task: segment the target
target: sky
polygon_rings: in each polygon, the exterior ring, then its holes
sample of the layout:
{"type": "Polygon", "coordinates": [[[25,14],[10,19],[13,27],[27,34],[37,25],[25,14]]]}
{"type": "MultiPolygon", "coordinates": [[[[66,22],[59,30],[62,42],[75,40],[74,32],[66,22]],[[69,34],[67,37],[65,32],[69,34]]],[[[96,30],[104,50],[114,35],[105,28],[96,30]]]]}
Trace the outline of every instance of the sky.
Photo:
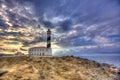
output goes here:
{"type": "Polygon", "coordinates": [[[80,54],[87,53],[110,53],[108,54],[115,53],[120,53],[120,0],[0,0],[0,53],[3,54],[13,54],[19,52],[21,52],[27,54],[28,50],[30,47],[39,46],[46,46],[46,32],[48,28],[50,28],[52,32],[52,36],[51,34],[52,39],[51,43],[52,43],[53,54],[55,55],[68,54],[72,54],[74,55],[76,53],[80,54]]]}

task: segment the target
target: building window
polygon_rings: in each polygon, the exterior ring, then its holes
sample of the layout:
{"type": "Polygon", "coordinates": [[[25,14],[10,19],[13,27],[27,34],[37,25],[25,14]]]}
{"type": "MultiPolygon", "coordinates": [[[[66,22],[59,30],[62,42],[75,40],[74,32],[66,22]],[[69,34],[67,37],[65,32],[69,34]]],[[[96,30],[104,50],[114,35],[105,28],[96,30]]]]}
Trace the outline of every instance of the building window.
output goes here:
{"type": "Polygon", "coordinates": [[[44,52],[42,55],[44,56],[44,52]]]}

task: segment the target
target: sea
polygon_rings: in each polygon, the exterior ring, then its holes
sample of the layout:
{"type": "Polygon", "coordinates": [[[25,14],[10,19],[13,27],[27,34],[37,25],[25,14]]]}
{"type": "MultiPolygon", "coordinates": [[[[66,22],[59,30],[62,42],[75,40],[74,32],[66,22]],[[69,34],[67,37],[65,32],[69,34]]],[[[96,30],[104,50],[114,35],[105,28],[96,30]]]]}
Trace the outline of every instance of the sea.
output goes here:
{"type": "Polygon", "coordinates": [[[98,53],[85,53],[83,54],[75,54],[75,56],[77,56],[78,58],[78,56],[82,58],[86,58],[87,59],[96,61],[100,63],[105,63],[117,66],[118,67],[120,67],[120,53],[103,53],[105,54],[101,53],[102,54],[98,53]]]}

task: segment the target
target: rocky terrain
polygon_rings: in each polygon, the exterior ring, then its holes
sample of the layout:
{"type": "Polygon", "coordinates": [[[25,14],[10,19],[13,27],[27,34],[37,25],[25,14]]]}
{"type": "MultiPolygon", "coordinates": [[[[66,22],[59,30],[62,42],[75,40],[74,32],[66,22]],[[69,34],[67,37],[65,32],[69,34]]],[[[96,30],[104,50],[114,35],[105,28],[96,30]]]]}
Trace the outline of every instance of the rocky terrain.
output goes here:
{"type": "Polygon", "coordinates": [[[29,57],[26,56],[22,57],[0,57],[0,80],[120,80],[120,75],[112,72],[109,70],[108,66],[103,66],[103,65],[98,63],[94,61],[92,61],[85,59],[80,58],[71,56],[61,57],[29,57]]]}

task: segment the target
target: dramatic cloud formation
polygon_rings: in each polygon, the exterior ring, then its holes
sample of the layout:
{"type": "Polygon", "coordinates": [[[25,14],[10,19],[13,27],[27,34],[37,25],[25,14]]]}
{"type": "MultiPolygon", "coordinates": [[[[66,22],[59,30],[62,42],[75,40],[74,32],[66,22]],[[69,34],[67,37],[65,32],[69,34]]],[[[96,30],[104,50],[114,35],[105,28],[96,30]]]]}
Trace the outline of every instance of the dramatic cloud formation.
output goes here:
{"type": "Polygon", "coordinates": [[[28,48],[34,46],[39,45],[41,46],[46,45],[46,34],[47,28],[51,28],[52,32],[52,46],[54,53],[54,54],[61,53],[67,53],[71,54],[78,53],[96,53],[115,52],[120,52],[120,16],[120,1],[118,0],[66,0],[51,0],[53,1],[47,0],[1,0],[0,3],[0,41],[1,39],[0,46],[0,52],[3,53],[15,53],[19,51],[25,53],[27,53],[28,48]]]}

